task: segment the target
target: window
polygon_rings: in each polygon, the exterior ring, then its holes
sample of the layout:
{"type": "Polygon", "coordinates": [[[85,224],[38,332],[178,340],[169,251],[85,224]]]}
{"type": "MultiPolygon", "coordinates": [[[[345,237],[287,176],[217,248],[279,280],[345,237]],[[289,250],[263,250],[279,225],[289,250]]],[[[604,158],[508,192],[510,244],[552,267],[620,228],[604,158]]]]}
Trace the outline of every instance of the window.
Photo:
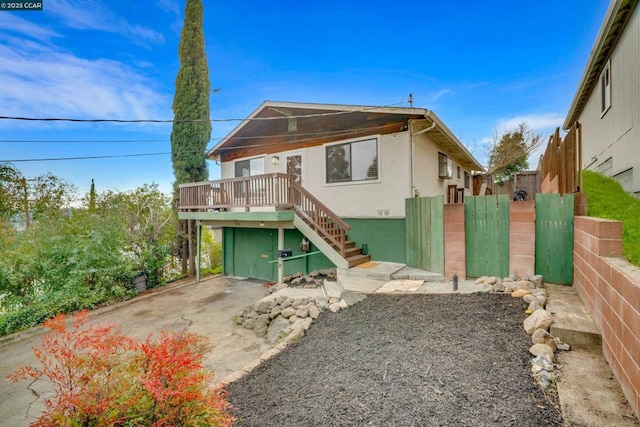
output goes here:
{"type": "Polygon", "coordinates": [[[606,63],[605,67],[600,76],[601,102],[601,117],[604,116],[611,106],[611,83],[610,60],[606,63]]]}
{"type": "Polygon", "coordinates": [[[461,179],[461,170],[460,166],[457,166],[457,179],[461,179]]]}
{"type": "Polygon", "coordinates": [[[452,160],[448,156],[444,154],[439,152],[438,155],[438,174],[439,178],[452,178],[452,160]]]}
{"type": "Polygon", "coordinates": [[[378,179],[378,142],[376,138],[358,141],[325,146],[326,176],[326,182],[331,183],[352,182],[378,179]]]}
{"type": "Polygon", "coordinates": [[[265,161],[264,157],[238,161],[235,162],[235,177],[243,177],[259,175],[263,175],[265,172],[265,161]]]}
{"type": "Polygon", "coordinates": [[[470,175],[469,173],[465,171],[464,174],[464,188],[469,189],[470,189],[470,175]]]}

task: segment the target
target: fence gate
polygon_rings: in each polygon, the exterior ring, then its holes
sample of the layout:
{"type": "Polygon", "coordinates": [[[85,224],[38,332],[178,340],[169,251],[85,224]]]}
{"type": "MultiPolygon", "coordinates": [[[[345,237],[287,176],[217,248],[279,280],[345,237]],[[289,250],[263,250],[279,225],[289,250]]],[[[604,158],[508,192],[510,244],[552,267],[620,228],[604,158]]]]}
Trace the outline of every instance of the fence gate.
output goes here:
{"type": "Polygon", "coordinates": [[[407,265],[436,273],[444,273],[444,196],[405,199],[406,255],[407,265]]]}
{"type": "Polygon", "coordinates": [[[505,195],[497,196],[474,196],[465,198],[466,266],[466,277],[480,277],[485,275],[503,277],[509,275],[509,196],[505,195]]]}
{"type": "Polygon", "coordinates": [[[560,284],[573,284],[573,249],[574,227],[574,194],[565,194],[563,198],[558,194],[540,194],[536,195],[535,211],[536,219],[535,272],[543,276],[545,282],[560,284]]]}

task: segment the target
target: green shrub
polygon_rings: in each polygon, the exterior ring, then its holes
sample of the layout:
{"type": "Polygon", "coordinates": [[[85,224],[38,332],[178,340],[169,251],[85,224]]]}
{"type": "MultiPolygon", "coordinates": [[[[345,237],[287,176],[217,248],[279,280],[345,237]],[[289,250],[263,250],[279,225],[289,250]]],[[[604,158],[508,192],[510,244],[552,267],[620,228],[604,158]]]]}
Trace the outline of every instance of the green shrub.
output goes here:
{"type": "Polygon", "coordinates": [[[624,191],[618,182],[595,172],[583,171],[583,188],[588,197],[588,216],[623,221],[623,254],[628,261],[640,267],[640,201],[624,191]]]}

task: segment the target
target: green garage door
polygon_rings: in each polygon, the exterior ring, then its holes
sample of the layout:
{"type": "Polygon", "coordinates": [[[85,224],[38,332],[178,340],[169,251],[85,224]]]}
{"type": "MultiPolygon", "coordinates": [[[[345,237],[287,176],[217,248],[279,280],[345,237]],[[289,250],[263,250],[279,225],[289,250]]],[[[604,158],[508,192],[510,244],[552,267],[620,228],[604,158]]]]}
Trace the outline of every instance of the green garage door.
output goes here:
{"type": "Polygon", "coordinates": [[[268,262],[277,258],[277,231],[268,229],[234,228],[233,231],[233,258],[232,263],[233,275],[242,276],[265,280],[277,280],[277,264],[268,262]]]}

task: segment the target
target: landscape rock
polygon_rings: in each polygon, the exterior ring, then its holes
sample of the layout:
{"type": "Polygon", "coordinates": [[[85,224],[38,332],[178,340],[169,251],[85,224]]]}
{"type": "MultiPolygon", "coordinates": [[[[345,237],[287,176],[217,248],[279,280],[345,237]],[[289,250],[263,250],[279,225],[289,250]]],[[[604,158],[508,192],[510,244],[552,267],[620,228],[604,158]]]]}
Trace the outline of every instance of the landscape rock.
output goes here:
{"type": "Polygon", "coordinates": [[[539,328],[547,330],[554,320],[552,314],[544,309],[541,309],[534,312],[523,321],[523,325],[525,330],[527,334],[532,335],[535,330],[539,328]]]}
{"type": "Polygon", "coordinates": [[[329,306],[333,304],[339,303],[340,301],[340,299],[335,297],[330,297],[328,301],[329,306]]]}
{"type": "Polygon", "coordinates": [[[280,314],[287,319],[295,315],[297,310],[295,308],[291,307],[286,307],[286,308],[282,310],[280,314]]]}
{"type": "Polygon", "coordinates": [[[530,303],[535,300],[535,296],[531,294],[528,294],[523,296],[523,300],[527,303],[530,303]]]}
{"type": "Polygon", "coordinates": [[[308,317],[304,319],[302,319],[302,326],[305,331],[309,329],[313,322],[313,319],[312,319],[308,317]]]}
{"type": "Polygon", "coordinates": [[[530,293],[530,291],[523,289],[516,289],[512,292],[511,296],[514,297],[521,298],[530,293]]]}
{"type": "Polygon", "coordinates": [[[493,276],[489,277],[484,281],[484,284],[489,285],[493,285],[498,282],[498,278],[493,276]]]}
{"type": "Polygon", "coordinates": [[[340,300],[339,304],[340,308],[346,308],[348,307],[348,303],[344,300],[340,300]]]}
{"type": "Polygon", "coordinates": [[[296,298],[295,300],[294,298],[292,305],[291,303],[291,307],[296,308],[296,309],[304,305],[308,302],[306,298],[296,298]]]}
{"type": "Polygon", "coordinates": [[[320,313],[320,311],[316,304],[311,304],[309,308],[309,317],[315,320],[316,319],[319,317],[320,313]]]}
{"type": "Polygon", "coordinates": [[[543,276],[541,275],[534,275],[529,277],[529,280],[533,283],[536,288],[540,288],[542,286],[543,280],[543,276]]]}
{"type": "Polygon", "coordinates": [[[340,306],[339,302],[335,303],[333,303],[328,306],[328,308],[330,311],[335,313],[335,312],[339,311],[341,307],[340,306]]]}
{"type": "Polygon", "coordinates": [[[504,282],[512,282],[515,280],[511,277],[505,277],[501,280],[504,282]]]}
{"type": "Polygon", "coordinates": [[[554,358],[554,352],[552,348],[545,344],[535,344],[530,347],[529,351],[532,355],[536,356],[540,356],[546,358],[552,362],[553,362],[554,358]]]}
{"type": "Polygon", "coordinates": [[[571,345],[568,344],[563,342],[558,338],[555,338],[556,348],[557,350],[566,351],[571,351],[571,345]]]}
{"type": "Polygon", "coordinates": [[[551,361],[545,356],[536,356],[531,361],[533,366],[537,366],[541,367],[541,370],[545,370],[549,372],[551,372],[555,369],[551,361]]]}
{"type": "Polygon", "coordinates": [[[538,328],[534,331],[531,338],[533,344],[543,344],[548,345],[554,352],[556,349],[556,342],[551,334],[547,330],[538,328]]]}
{"type": "Polygon", "coordinates": [[[522,281],[515,282],[517,283],[517,289],[525,290],[531,292],[531,291],[534,287],[534,285],[533,283],[529,281],[524,280],[522,281]]]}
{"type": "Polygon", "coordinates": [[[328,299],[326,298],[320,297],[316,297],[314,301],[317,308],[321,311],[326,308],[328,307],[328,299]]]}
{"type": "Polygon", "coordinates": [[[530,302],[527,310],[531,313],[535,312],[537,310],[542,309],[537,300],[534,299],[534,300],[530,302]]]}
{"type": "Polygon", "coordinates": [[[289,307],[292,305],[293,301],[292,299],[288,298],[285,297],[285,300],[281,303],[280,304],[281,308],[284,309],[289,307]]]}
{"type": "Polygon", "coordinates": [[[300,318],[307,318],[309,315],[309,306],[308,304],[298,308],[296,312],[296,316],[300,318]]]}
{"type": "Polygon", "coordinates": [[[290,326],[289,320],[281,316],[277,316],[271,323],[268,329],[267,336],[267,341],[272,345],[276,344],[285,330],[290,326]]]}
{"type": "Polygon", "coordinates": [[[274,319],[282,312],[282,310],[281,306],[277,305],[271,309],[270,316],[273,320],[274,319]]]}
{"type": "Polygon", "coordinates": [[[541,307],[545,307],[546,305],[547,299],[546,295],[537,295],[535,298],[537,302],[541,307]]]}
{"type": "Polygon", "coordinates": [[[482,276],[478,278],[475,281],[475,283],[480,284],[485,283],[485,280],[489,278],[486,276],[482,276]]]}
{"type": "Polygon", "coordinates": [[[504,292],[506,288],[503,282],[496,282],[498,283],[494,284],[493,289],[494,292],[504,292]]]}

